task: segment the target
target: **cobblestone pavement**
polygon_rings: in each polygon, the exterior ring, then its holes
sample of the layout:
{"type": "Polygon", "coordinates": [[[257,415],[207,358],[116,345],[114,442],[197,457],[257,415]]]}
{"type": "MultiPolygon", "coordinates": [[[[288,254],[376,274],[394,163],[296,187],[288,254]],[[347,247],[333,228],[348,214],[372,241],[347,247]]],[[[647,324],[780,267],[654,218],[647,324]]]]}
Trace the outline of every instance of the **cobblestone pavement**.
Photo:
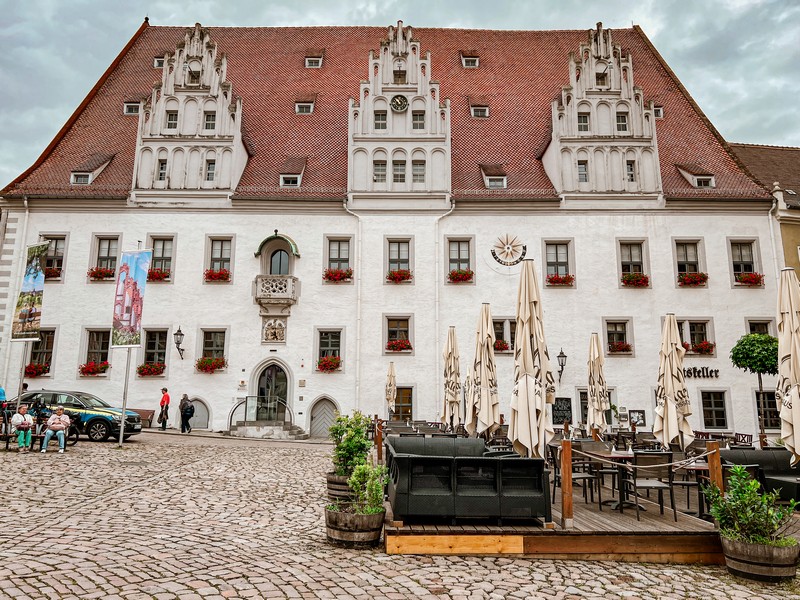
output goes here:
{"type": "Polygon", "coordinates": [[[326,544],[324,529],[324,472],[329,469],[328,444],[291,443],[146,433],[119,449],[114,443],[94,444],[83,441],[63,455],[53,452],[22,455],[0,452],[0,463],[5,481],[0,493],[0,598],[158,599],[241,598],[671,598],[800,598],[798,581],[778,587],[743,582],[730,577],[722,567],[681,566],[536,560],[520,558],[387,556],[380,551],[358,551],[336,548],[326,544]]]}

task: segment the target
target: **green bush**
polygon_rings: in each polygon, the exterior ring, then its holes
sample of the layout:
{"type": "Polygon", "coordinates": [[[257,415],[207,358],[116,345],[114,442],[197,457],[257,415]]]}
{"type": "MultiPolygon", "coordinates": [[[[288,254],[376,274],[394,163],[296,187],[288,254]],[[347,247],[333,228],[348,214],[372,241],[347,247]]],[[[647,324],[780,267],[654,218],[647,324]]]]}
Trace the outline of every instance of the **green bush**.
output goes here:
{"type": "Polygon", "coordinates": [[[368,438],[368,429],[371,422],[369,418],[356,410],[352,416],[338,415],[334,423],[329,429],[329,436],[334,444],[333,457],[334,471],[336,475],[350,477],[357,466],[366,462],[372,443],[368,438]]]}
{"type": "Polygon", "coordinates": [[[384,488],[388,480],[387,469],[384,465],[374,466],[364,463],[355,467],[352,476],[348,479],[348,484],[353,491],[354,498],[353,511],[358,514],[375,514],[383,511],[384,488]]]}

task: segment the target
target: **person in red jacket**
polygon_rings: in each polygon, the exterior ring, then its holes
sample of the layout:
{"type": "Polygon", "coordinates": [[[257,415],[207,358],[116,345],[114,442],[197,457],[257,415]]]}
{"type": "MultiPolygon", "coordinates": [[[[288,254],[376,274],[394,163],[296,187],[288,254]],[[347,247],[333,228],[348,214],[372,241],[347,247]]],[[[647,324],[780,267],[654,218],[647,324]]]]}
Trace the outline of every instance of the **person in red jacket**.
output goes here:
{"type": "Polygon", "coordinates": [[[162,390],[162,397],[160,401],[160,413],[158,419],[158,423],[160,423],[162,431],[166,430],[168,418],[169,405],[170,401],[170,397],[168,393],[168,390],[165,386],[162,390]]]}

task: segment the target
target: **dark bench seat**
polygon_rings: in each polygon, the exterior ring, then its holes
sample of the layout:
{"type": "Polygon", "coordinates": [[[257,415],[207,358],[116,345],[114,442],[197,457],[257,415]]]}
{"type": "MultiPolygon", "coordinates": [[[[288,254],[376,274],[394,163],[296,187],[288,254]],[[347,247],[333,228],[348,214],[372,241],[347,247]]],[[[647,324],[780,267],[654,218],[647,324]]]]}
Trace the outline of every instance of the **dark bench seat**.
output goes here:
{"type": "Polygon", "coordinates": [[[141,419],[143,429],[152,427],[152,419],[153,421],[155,410],[141,409],[131,408],[127,409],[139,414],[141,419]]]}
{"type": "Polygon", "coordinates": [[[790,468],[790,452],[783,448],[769,448],[764,450],[748,449],[742,449],[720,450],[720,457],[724,463],[746,465],[759,465],[762,484],[767,491],[780,489],[780,499],[786,501],[793,499],[800,501],[800,468],[790,468]]]}

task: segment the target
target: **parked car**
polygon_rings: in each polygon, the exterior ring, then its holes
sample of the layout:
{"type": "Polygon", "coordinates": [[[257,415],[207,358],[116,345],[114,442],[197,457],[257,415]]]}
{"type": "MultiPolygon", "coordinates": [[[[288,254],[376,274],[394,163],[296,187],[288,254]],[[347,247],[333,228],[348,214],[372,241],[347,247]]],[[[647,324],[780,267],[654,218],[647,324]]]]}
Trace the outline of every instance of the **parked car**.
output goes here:
{"type": "MultiPolygon", "coordinates": [[[[76,416],[80,433],[84,434],[92,441],[104,441],[111,436],[118,437],[122,420],[122,409],[113,407],[95,395],[79,391],[38,390],[27,392],[21,396],[20,402],[30,405],[39,404],[52,411],[57,406],[63,406],[66,413],[72,418],[76,416]]],[[[138,413],[128,410],[125,417],[124,439],[141,432],[142,428],[141,419],[138,413]]],[[[13,405],[16,400],[11,400],[8,404],[13,405]]]]}

